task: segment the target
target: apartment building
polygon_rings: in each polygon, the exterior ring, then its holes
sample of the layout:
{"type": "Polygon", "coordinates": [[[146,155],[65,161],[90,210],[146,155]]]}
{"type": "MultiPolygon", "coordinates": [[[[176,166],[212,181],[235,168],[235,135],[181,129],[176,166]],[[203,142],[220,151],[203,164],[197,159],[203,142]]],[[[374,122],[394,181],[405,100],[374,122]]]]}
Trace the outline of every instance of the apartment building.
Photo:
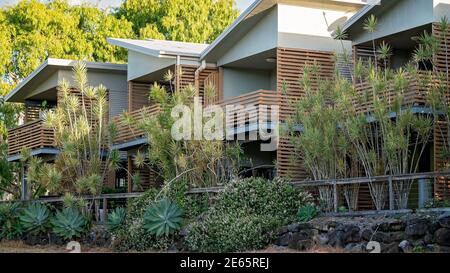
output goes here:
{"type": "MultiPolygon", "coordinates": [[[[258,109],[264,105],[278,105],[280,110],[278,121],[283,124],[292,112],[291,102],[299,99],[305,93],[299,83],[304,67],[316,63],[322,78],[332,78],[336,67],[347,76],[352,69],[336,61],[335,53],[353,52],[353,60],[372,58],[373,53],[371,49],[373,39],[376,45],[386,42],[393,47],[393,54],[387,64],[392,68],[399,68],[409,60],[418,43],[413,38],[426,31],[439,38],[440,46],[445,49],[449,42],[450,33],[442,34],[436,24],[445,14],[450,18],[449,0],[383,0],[370,6],[364,0],[256,0],[211,44],[198,44],[170,41],[108,38],[108,43],[128,49],[128,62],[127,66],[104,64],[88,64],[89,77],[107,86],[110,91],[110,118],[117,124],[118,135],[112,144],[113,148],[122,152],[127,173],[114,173],[115,181],[127,180],[128,192],[134,191],[130,176],[138,171],[141,176],[143,190],[160,182],[156,173],[149,169],[136,167],[135,156],[138,151],[147,151],[150,144],[144,133],[137,128],[130,127],[119,113],[126,111],[136,120],[159,113],[158,105],[148,98],[150,88],[155,82],[175,92],[189,85],[194,86],[205,104],[230,105],[253,105],[258,109]],[[362,29],[364,20],[373,13],[379,20],[379,30],[370,35],[362,29]],[[349,36],[347,41],[336,41],[332,36],[337,27],[342,26],[349,36]],[[214,85],[215,95],[207,98],[204,93],[207,85],[214,85]],[[163,76],[170,70],[174,79],[169,81],[163,76]]],[[[10,131],[9,148],[11,161],[20,160],[19,147],[26,146],[31,148],[34,154],[50,159],[58,152],[52,146],[51,133],[44,129],[36,114],[36,106],[44,99],[54,106],[57,102],[56,85],[59,79],[67,74],[71,65],[70,61],[49,60],[39,68],[6,97],[6,101],[26,103],[26,124],[10,131]]],[[[293,160],[295,149],[287,139],[281,138],[277,149],[273,151],[260,151],[261,139],[241,141],[246,156],[249,160],[241,166],[245,175],[280,176],[299,181],[310,178],[300,162],[293,160]]],[[[442,149],[444,135],[435,133],[426,156],[429,162],[420,171],[448,170],[448,163],[436,152],[442,149]]],[[[413,105],[416,113],[427,111],[424,103],[427,90],[413,83],[405,94],[405,104],[413,105]]],[[[258,129],[257,121],[247,119],[242,123],[232,123],[234,136],[247,135],[258,129]]],[[[447,73],[445,50],[437,55],[434,69],[426,64],[421,69],[447,73]]],[[[442,178],[435,189],[436,196],[450,190],[448,181],[442,178]]],[[[367,83],[355,81],[355,90],[360,93],[369,88],[367,83]]],[[[358,105],[360,112],[370,114],[371,103],[358,105]]],[[[444,130],[447,124],[435,124],[435,130],[444,130]]],[[[270,127],[275,123],[269,120],[270,127]]]]}

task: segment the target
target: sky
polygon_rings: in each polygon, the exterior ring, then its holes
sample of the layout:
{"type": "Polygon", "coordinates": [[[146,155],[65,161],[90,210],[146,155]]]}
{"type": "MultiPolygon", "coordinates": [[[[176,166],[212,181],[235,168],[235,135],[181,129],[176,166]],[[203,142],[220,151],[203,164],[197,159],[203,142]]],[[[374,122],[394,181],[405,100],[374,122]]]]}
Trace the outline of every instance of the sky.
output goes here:
{"type": "MultiPolygon", "coordinates": [[[[68,0],[73,4],[79,4],[84,2],[88,2],[96,4],[98,4],[98,6],[102,8],[115,7],[119,6],[120,4],[123,0],[68,0]]],[[[237,4],[237,7],[242,11],[250,5],[254,0],[236,0],[237,4]]],[[[0,0],[0,6],[4,6],[4,5],[16,3],[19,0],[0,0]]]]}

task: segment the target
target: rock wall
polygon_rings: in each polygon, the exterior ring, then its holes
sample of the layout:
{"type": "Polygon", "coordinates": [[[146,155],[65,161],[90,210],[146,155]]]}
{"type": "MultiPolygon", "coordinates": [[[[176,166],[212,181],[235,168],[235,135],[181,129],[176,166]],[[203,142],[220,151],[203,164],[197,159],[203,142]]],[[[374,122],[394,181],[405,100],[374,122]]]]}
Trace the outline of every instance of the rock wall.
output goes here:
{"type": "Polygon", "coordinates": [[[274,242],[277,246],[306,251],[316,246],[325,247],[344,248],[346,252],[371,252],[375,250],[370,246],[379,244],[381,253],[397,253],[428,252],[450,253],[450,213],[435,213],[433,214],[419,214],[401,215],[386,217],[382,216],[342,218],[343,217],[325,217],[317,218],[307,223],[298,223],[287,226],[279,230],[277,240],[274,242]]]}

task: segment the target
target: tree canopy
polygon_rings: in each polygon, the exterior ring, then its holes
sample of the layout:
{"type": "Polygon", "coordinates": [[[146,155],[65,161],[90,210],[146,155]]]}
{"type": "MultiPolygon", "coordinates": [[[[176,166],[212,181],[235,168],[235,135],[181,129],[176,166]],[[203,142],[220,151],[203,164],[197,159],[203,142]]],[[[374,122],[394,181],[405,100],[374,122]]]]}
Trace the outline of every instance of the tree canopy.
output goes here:
{"type": "MultiPolygon", "coordinates": [[[[17,4],[0,8],[0,144],[4,144],[6,137],[6,128],[11,127],[18,121],[17,116],[20,112],[21,108],[15,105],[2,102],[1,97],[5,95],[48,58],[58,58],[91,61],[121,63],[126,62],[126,50],[107,44],[106,37],[141,39],[147,38],[160,39],[166,39],[190,42],[211,42],[237,17],[238,13],[233,0],[127,0],[118,8],[111,10],[102,10],[92,5],[85,4],[72,6],[65,0],[50,0],[46,1],[32,0],[20,0],[17,4]]],[[[0,152],[4,156],[5,145],[0,145],[0,152]]],[[[5,174],[1,174],[0,180],[9,179],[5,174]]]]}
{"type": "Polygon", "coordinates": [[[189,42],[206,43],[212,42],[239,14],[235,6],[235,0],[134,0],[126,0],[123,5],[114,12],[118,18],[124,18],[133,23],[133,30],[136,36],[142,38],[165,39],[189,42]]]}

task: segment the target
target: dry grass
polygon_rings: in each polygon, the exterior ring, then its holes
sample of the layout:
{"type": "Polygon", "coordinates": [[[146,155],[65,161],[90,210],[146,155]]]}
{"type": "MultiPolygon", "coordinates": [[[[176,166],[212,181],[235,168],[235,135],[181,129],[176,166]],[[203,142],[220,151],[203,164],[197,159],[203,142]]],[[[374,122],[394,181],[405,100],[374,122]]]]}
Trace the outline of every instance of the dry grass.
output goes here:
{"type": "MultiPolygon", "coordinates": [[[[18,241],[0,241],[0,253],[70,253],[70,250],[67,250],[66,247],[61,246],[31,246],[27,245],[22,242],[18,241]]],[[[108,253],[113,251],[107,248],[84,248],[82,245],[81,250],[84,253],[108,253]]]]}

